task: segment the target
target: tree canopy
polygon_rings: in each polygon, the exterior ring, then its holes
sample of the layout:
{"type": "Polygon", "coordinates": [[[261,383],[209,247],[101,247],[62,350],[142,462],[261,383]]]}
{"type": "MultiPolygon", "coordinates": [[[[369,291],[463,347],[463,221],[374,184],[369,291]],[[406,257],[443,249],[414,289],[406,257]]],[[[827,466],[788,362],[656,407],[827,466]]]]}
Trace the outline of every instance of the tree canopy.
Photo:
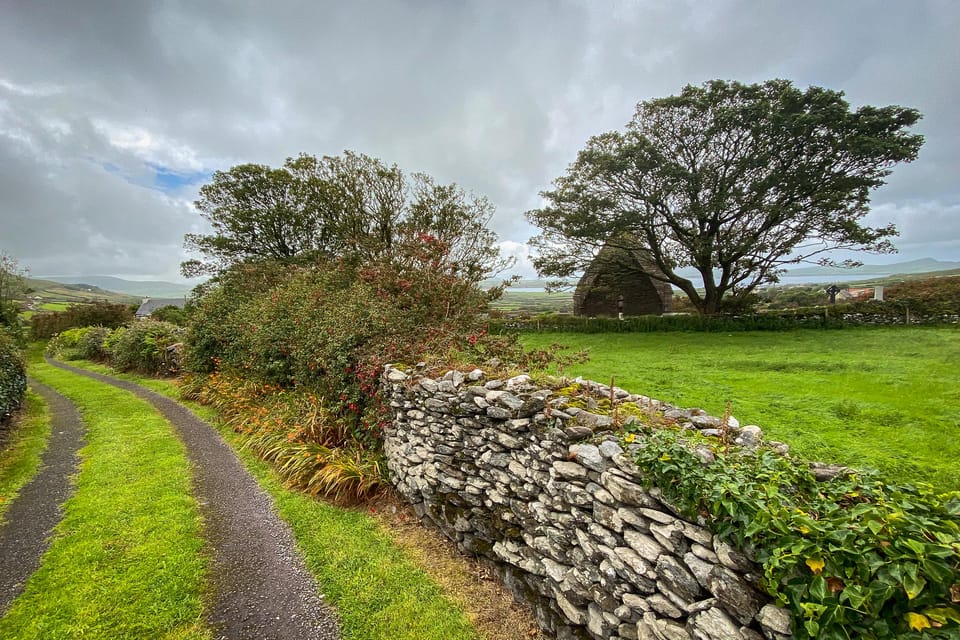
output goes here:
{"type": "Polygon", "coordinates": [[[744,301],[760,284],[776,282],[786,265],[812,261],[822,264],[838,264],[827,253],[837,249],[877,252],[894,252],[890,239],[898,233],[892,225],[871,228],[860,223],[869,210],[870,191],[882,185],[896,163],[915,160],[924,138],[905,130],[921,118],[917,110],[896,106],[851,108],[840,92],[817,87],[800,90],[784,79],[749,85],[717,80],[698,86],[687,85],[679,95],[640,102],[625,131],[604,133],[590,139],[564,176],[555,180],[553,189],[542,193],[547,206],[527,212],[528,219],[542,230],[530,243],[539,254],[533,261],[541,275],[564,278],[583,270],[603,246],[648,250],[661,273],[656,276],[681,289],[702,314],[719,312],[722,302],[744,301]],[[702,291],[679,271],[690,266],[702,277],[702,291]]]}
{"type": "Polygon", "coordinates": [[[25,292],[27,271],[20,267],[16,259],[0,250],[0,325],[14,328],[19,326],[18,316],[19,312],[19,307],[15,300],[25,292]]]}
{"type": "Polygon", "coordinates": [[[304,154],[287,160],[282,168],[247,163],[214,174],[212,182],[202,187],[196,206],[214,229],[211,235],[190,234],[185,237],[186,248],[199,252],[204,259],[185,262],[180,266],[184,275],[216,274],[240,263],[268,260],[305,265],[320,260],[339,258],[360,262],[391,255],[402,245],[425,239],[443,244],[446,249],[446,266],[458,276],[475,282],[509,265],[500,257],[495,234],[486,227],[494,211],[488,200],[469,194],[455,184],[441,185],[422,173],[406,177],[399,168],[362,154],[346,151],[342,156],[318,158],[304,154]]]}

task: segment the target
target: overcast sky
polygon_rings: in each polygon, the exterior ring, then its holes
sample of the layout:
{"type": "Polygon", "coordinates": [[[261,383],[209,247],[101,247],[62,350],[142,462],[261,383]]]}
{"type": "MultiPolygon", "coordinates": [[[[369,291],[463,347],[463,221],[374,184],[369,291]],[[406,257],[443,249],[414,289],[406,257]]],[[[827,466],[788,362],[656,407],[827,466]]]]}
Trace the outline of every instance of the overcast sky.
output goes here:
{"type": "Polygon", "coordinates": [[[173,2],[0,0],[0,247],[36,275],[100,275],[177,280],[184,234],[208,229],[191,203],[213,171],[249,161],[277,165],[295,154],[336,155],[349,148],[488,196],[498,209],[493,224],[507,252],[523,257],[534,229],[524,221],[523,212],[540,204],[538,193],[562,173],[591,135],[624,127],[638,101],[677,93],[684,85],[719,78],[751,82],[777,78],[844,91],[853,106],[898,104],[918,108],[925,117],[915,129],[928,139],[915,163],[896,168],[887,185],[873,194],[872,224],[898,224],[900,256],[864,257],[874,263],[920,258],[960,259],[960,2],[953,0],[704,1],[564,2],[507,1],[255,2],[173,2]]]}

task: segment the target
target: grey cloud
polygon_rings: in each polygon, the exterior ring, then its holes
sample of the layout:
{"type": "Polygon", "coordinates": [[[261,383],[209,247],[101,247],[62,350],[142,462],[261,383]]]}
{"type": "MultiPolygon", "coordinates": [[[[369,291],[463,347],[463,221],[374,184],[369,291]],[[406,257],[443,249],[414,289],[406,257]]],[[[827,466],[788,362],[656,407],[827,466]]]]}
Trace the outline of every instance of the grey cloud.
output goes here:
{"type": "MultiPolygon", "coordinates": [[[[493,225],[504,240],[522,244],[536,232],[522,217],[592,134],[623,127],[638,101],[677,92],[683,85],[718,77],[752,82],[777,77],[844,90],[853,104],[902,104],[919,108],[926,116],[918,128],[929,139],[917,163],[896,169],[887,186],[876,193],[873,220],[898,222],[904,255],[957,258],[958,154],[960,85],[953,81],[951,63],[959,58],[960,6],[950,2],[876,3],[719,1],[715,2],[447,2],[263,3],[252,0],[238,3],[25,2],[6,6],[0,31],[0,246],[43,271],[118,273],[172,277],[182,256],[181,235],[204,228],[202,220],[189,206],[195,186],[167,195],[152,189],[149,163],[184,171],[224,169],[239,162],[279,163],[300,151],[322,155],[353,149],[489,196],[498,209],[493,225]]],[[[507,249],[522,258],[524,252],[512,243],[507,249]]]]}

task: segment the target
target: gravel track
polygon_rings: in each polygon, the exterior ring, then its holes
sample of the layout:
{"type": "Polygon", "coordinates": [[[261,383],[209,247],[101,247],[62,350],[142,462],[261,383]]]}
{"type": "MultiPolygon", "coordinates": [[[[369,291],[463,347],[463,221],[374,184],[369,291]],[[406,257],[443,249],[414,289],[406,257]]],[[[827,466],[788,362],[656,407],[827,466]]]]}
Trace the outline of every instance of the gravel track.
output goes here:
{"type": "Polygon", "coordinates": [[[185,446],[193,468],[194,492],[204,519],[206,541],[212,556],[211,574],[213,591],[207,619],[219,640],[336,640],[339,636],[335,615],[318,593],[318,588],[299,555],[290,529],[275,513],[271,498],[262,490],[214,428],[198,418],[183,405],[130,382],[77,368],[49,359],[51,365],[93,378],[131,392],[154,405],[174,426],[185,446]]]}
{"type": "Polygon", "coordinates": [[[39,471],[21,490],[7,511],[5,523],[0,529],[0,616],[4,613],[23,589],[28,579],[39,566],[42,555],[48,549],[54,528],[62,519],[64,503],[73,492],[74,486],[71,479],[78,467],[80,460],[78,452],[84,443],[85,427],[75,406],[66,398],[52,389],[31,379],[29,385],[49,405],[51,413],[51,434],[41,458],[39,471]]]}

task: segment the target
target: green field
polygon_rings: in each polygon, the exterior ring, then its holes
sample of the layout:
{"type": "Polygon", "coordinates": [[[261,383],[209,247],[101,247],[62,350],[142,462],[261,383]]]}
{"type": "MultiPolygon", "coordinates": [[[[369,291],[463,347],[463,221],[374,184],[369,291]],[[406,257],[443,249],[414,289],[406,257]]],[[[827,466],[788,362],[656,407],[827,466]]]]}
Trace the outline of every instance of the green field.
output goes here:
{"type": "Polygon", "coordinates": [[[953,328],[849,328],[839,331],[748,332],[744,333],[531,334],[521,337],[525,345],[542,347],[555,342],[590,352],[590,362],[565,369],[565,374],[609,382],[612,374],[618,386],[683,407],[701,407],[713,415],[722,416],[727,399],[741,424],[760,424],[767,438],[789,443],[794,453],[805,458],[878,469],[891,481],[927,481],[942,489],[960,489],[960,330],[953,328]]]}

